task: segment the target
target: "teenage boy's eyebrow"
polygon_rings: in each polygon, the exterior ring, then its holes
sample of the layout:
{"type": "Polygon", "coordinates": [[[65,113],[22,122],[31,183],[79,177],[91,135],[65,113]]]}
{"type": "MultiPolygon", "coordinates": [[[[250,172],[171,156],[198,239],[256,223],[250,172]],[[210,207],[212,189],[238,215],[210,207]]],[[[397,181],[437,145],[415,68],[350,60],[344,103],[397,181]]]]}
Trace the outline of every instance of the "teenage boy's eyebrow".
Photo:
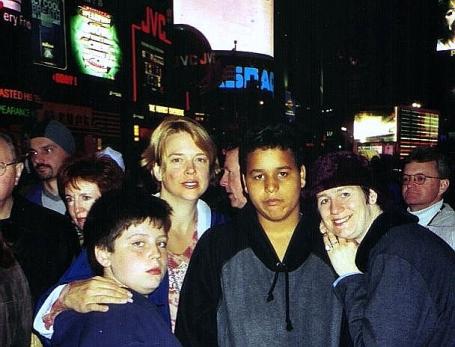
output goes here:
{"type": "MultiPolygon", "coordinates": [[[[279,167],[272,169],[275,171],[287,170],[291,170],[294,169],[290,166],[281,166],[283,167],[279,167]]],[[[268,170],[260,169],[252,169],[248,172],[251,174],[256,173],[262,173],[268,170]]]]}
{"type": "MultiPolygon", "coordinates": [[[[149,233],[136,232],[132,234],[128,236],[127,235],[127,239],[130,239],[134,237],[140,236],[147,237],[151,236],[150,233],[149,233]]],[[[168,236],[163,232],[159,233],[161,234],[156,235],[156,238],[161,238],[159,237],[168,238],[168,236]]]]}

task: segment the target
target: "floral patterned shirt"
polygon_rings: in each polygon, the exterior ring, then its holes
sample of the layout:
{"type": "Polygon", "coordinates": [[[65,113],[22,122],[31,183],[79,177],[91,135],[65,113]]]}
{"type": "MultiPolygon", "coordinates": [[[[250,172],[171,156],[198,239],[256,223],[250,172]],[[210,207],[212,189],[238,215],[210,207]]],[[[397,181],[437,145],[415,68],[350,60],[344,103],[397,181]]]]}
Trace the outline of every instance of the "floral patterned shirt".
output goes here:
{"type": "Polygon", "coordinates": [[[169,251],[168,252],[168,264],[169,286],[169,302],[170,312],[172,327],[173,332],[175,328],[175,324],[177,313],[180,292],[183,282],[189,263],[191,256],[198,240],[197,233],[196,229],[193,234],[192,241],[185,251],[181,254],[175,254],[169,251]]]}

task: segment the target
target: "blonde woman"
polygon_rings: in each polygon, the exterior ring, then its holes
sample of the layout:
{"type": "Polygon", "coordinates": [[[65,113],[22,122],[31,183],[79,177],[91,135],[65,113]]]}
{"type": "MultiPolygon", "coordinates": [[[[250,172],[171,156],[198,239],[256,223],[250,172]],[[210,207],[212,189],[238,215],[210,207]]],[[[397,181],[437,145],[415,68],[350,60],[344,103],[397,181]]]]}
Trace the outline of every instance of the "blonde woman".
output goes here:
{"type": "MultiPolygon", "coordinates": [[[[158,195],[167,202],[173,209],[167,247],[169,254],[168,273],[159,288],[148,297],[158,306],[164,319],[171,322],[174,326],[180,290],[192,252],[201,234],[212,225],[222,222],[224,218],[212,212],[208,205],[199,198],[207,190],[211,177],[215,176],[218,166],[216,155],[216,147],[207,132],[197,123],[191,119],[179,117],[168,117],[158,126],[152,134],[149,146],[143,154],[143,164],[158,183],[160,190],[158,195]]],[[[107,304],[121,304],[131,301],[131,292],[109,279],[101,277],[92,277],[93,273],[89,266],[86,253],[84,251],[61,280],[62,284],[54,289],[39,310],[34,322],[35,329],[44,337],[51,338],[53,331],[52,327],[55,317],[64,310],[71,309],[82,313],[92,311],[106,312],[109,308],[107,304]]]]}

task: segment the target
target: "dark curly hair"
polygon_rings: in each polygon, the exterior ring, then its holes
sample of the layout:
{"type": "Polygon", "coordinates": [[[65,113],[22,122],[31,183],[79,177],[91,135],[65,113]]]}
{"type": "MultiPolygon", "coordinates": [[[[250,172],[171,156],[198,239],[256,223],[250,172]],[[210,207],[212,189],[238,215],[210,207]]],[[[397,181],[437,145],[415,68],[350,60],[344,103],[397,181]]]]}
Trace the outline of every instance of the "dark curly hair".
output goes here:
{"type": "Polygon", "coordinates": [[[64,196],[64,191],[67,186],[71,185],[76,188],[78,188],[77,184],[78,180],[88,181],[97,185],[101,194],[111,190],[118,189],[122,186],[123,182],[124,174],[120,167],[110,158],[105,157],[88,156],[74,159],[65,164],[59,172],[58,181],[59,191],[61,196],[64,196]]]}

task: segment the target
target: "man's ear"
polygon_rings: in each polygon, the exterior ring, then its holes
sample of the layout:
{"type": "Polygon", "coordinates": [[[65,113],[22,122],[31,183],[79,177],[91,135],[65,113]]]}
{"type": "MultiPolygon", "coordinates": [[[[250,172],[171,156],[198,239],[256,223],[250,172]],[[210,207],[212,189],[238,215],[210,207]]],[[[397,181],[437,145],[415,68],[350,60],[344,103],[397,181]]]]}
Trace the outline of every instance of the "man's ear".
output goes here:
{"type": "Polygon", "coordinates": [[[439,195],[441,195],[441,196],[448,190],[450,183],[449,179],[441,179],[440,182],[439,191],[439,195]]]}
{"type": "Polygon", "coordinates": [[[246,179],[244,174],[242,174],[241,177],[243,184],[244,190],[248,195],[248,189],[246,183],[246,179]]]}
{"type": "Polygon", "coordinates": [[[369,189],[368,204],[373,205],[377,203],[378,194],[372,189],[369,189]]]}
{"type": "Polygon", "coordinates": [[[24,166],[25,165],[22,162],[15,164],[16,166],[15,184],[15,186],[17,186],[19,182],[24,166]]]}
{"type": "Polygon", "coordinates": [[[111,254],[113,254],[106,249],[107,248],[103,248],[96,246],[95,246],[95,256],[100,265],[104,267],[110,267],[111,263],[111,254]]]}
{"type": "Polygon", "coordinates": [[[154,177],[155,177],[157,181],[161,182],[162,180],[162,170],[161,166],[160,166],[156,163],[155,163],[152,169],[152,173],[154,177]]]}
{"type": "Polygon", "coordinates": [[[300,168],[300,182],[301,188],[305,188],[304,187],[306,184],[306,169],[304,165],[303,164],[300,168]]]}

